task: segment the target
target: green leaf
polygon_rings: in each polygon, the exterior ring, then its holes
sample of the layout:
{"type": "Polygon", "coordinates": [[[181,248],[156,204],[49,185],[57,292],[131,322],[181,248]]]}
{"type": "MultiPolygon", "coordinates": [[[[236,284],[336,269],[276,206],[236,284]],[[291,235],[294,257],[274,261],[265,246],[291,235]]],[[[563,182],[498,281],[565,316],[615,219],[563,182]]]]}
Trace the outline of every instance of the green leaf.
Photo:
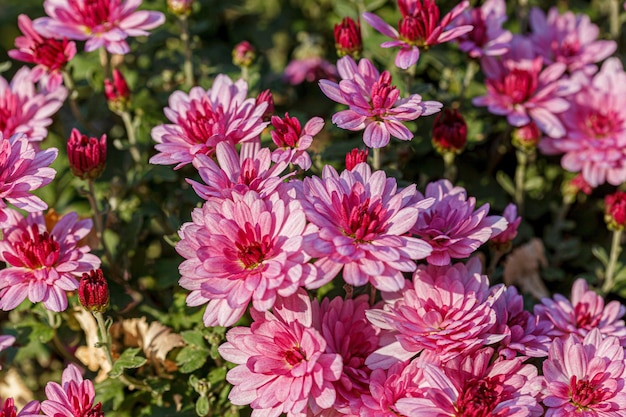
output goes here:
{"type": "Polygon", "coordinates": [[[182,349],[181,349],[176,358],[178,366],[180,366],[179,371],[182,373],[190,373],[202,367],[206,362],[209,357],[210,351],[208,348],[195,345],[189,345],[182,349]]]}
{"type": "Polygon", "coordinates": [[[182,339],[190,345],[195,345],[199,347],[205,347],[207,346],[205,337],[202,331],[196,330],[185,331],[181,332],[182,339]]]}
{"type": "Polygon", "coordinates": [[[147,360],[146,358],[137,356],[140,350],[139,348],[129,348],[124,351],[117,361],[113,364],[113,368],[109,373],[109,377],[116,378],[122,375],[125,369],[133,368],[137,368],[145,364],[147,360]]]}
{"type": "Polygon", "coordinates": [[[203,417],[208,415],[210,411],[210,403],[208,397],[204,396],[200,396],[196,403],[196,413],[199,417],[203,417]]]}
{"type": "Polygon", "coordinates": [[[218,367],[220,368],[215,368],[210,371],[207,377],[208,382],[212,385],[216,385],[225,381],[227,370],[227,369],[223,367],[218,367]]]}
{"type": "Polygon", "coordinates": [[[498,183],[505,191],[506,192],[512,196],[515,195],[515,187],[512,180],[507,174],[502,171],[498,171],[496,174],[496,179],[498,183]]]}
{"type": "Polygon", "coordinates": [[[593,245],[591,250],[593,255],[605,266],[607,265],[609,261],[609,257],[607,253],[605,248],[599,245],[593,245]]]}
{"type": "Polygon", "coordinates": [[[95,388],[96,394],[96,401],[102,402],[103,404],[111,400],[111,408],[114,410],[118,409],[122,403],[124,399],[124,394],[125,384],[117,379],[109,378],[96,384],[95,388]]]}

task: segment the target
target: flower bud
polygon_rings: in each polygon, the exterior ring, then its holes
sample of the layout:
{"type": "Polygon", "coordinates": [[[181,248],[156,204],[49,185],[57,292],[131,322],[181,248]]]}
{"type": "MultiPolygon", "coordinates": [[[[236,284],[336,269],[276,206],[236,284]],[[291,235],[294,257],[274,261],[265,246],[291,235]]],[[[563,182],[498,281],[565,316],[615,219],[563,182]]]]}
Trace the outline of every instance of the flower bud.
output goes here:
{"type": "Polygon", "coordinates": [[[76,176],[82,179],[95,179],[99,177],[104,169],[106,160],[106,135],[104,134],[98,139],[81,134],[78,130],[74,128],[67,143],[67,152],[71,171],[76,176]]]}
{"type": "Polygon", "coordinates": [[[580,192],[589,195],[592,193],[593,189],[586,181],[580,173],[570,180],[564,182],[562,186],[562,192],[565,202],[569,203],[573,203],[580,192]]]}
{"type": "Polygon", "coordinates": [[[511,248],[512,242],[517,235],[519,226],[521,222],[522,218],[517,215],[517,205],[510,203],[506,207],[502,216],[507,220],[508,224],[506,229],[500,233],[494,236],[490,240],[490,244],[497,250],[504,252],[508,252],[511,248]]]}
{"type": "Polygon", "coordinates": [[[285,117],[282,119],[277,116],[271,116],[271,123],[275,129],[271,133],[272,141],[280,148],[291,148],[295,147],[300,137],[302,130],[299,120],[295,117],[289,117],[288,113],[285,113],[285,117]]]}
{"type": "Polygon", "coordinates": [[[194,0],[167,0],[168,10],[174,15],[182,17],[187,16],[191,13],[194,0]]]}
{"type": "Polygon", "coordinates": [[[609,230],[623,230],[626,225],[626,192],[617,191],[613,194],[607,195],[605,198],[605,214],[604,218],[609,230]]]}
{"type": "Polygon", "coordinates": [[[78,293],[79,301],[84,308],[91,311],[102,312],[107,309],[109,302],[109,291],[107,282],[101,269],[92,270],[88,273],[83,273],[79,284],[78,293]]]}
{"type": "Polygon", "coordinates": [[[535,149],[542,137],[542,133],[534,122],[531,122],[523,126],[515,129],[512,135],[512,144],[517,148],[523,150],[531,150],[535,149]]]}
{"type": "Polygon", "coordinates": [[[127,109],[130,102],[130,90],[122,73],[116,68],[113,71],[113,82],[109,79],[104,79],[104,92],[110,109],[115,112],[125,111],[127,109]]]}
{"type": "Polygon", "coordinates": [[[355,147],[352,151],[346,154],[345,161],[346,169],[350,171],[357,165],[363,162],[367,162],[368,153],[368,149],[361,150],[355,147]]]}
{"type": "Polygon", "coordinates": [[[433,131],[432,144],[439,154],[452,153],[457,154],[462,151],[466,144],[467,140],[467,126],[465,121],[461,114],[455,109],[450,109],[446,108],[442,112],[438,114],[434,122],[433,131]]]}
{"type": "Polygon", "coordinates": [[[267,103],[266,109],[262,116],[262,121],[269,121],[275,110],[273,96],[270,90],[267,89],[260,92],[256,99],[255,105],[258,106],[262,103],[267,103]]]}
{"type": "Polygon", "coordinates": [[[337,51],[337,55],[341,57],[348,55],[356,59],[359,58],[363,48],[363,45],[360,26],[360,22],[356,22],[349,17],[345,17],[340,24],[336,24],[334,27],[335,46],[337,51]]]}
{"type": "Polygon", "coordinates": [[[232,51],[232,58],[234,64],[240,67],[249,67],[253,63],[256,58],[256,52],[254,47],[247,41],[242,41],[235,46],[232,51]]]}

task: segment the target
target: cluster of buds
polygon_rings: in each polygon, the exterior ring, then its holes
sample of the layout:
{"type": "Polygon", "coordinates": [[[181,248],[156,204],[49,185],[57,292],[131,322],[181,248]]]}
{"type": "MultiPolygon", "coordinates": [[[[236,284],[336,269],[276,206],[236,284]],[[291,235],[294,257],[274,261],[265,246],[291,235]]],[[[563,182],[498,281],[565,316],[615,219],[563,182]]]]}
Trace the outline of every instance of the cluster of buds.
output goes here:
{"type": "Polygon", "coordinates": [[[362,37],[361,33],[360,22],[356,22],[349,17],[345,17],[340,23],[334,26],[334,34],[336,51],[338,56],[341,57],[348,55],[355,59],[360,57],[363,47],[362,37]]]}
{"type": "Polygon", "coordinates": [[[524,151],[532,151],[536,148],[542,137],[542,133],[538,127],[533,121],[523,126],[515,129],[512,135],[512,144],[517,148],[524,151]]]}
{"type": "Polygon", "coordinates": [[[232,59],[234,64],[240,67],[250,67],[256,58],[256,51],[254,47],[247,41],[242,41],[235,46],[232,51],[232,59]]]}
{"type": "Polygon", "coordinates": [[[616,191],[616,192],[605,197],[605,213],[604,218],[609,230],[615,231],[622,230],[626,227],[626,192],[620,191],[616,191]]]}
{"type": "Polygon", "coordinates": [[[457,154],[463,150],[467,142],[467,125],[461,114],[455,109],[450,109],[446,108],[436,116],[433,127],[432,142],[433,146],[438,153],[442,155],[450,153],[457,154]]]}
{"type": "Polygon", "coordinates": [[[352,151],[346,154],[345,161],[346,169],[350,171],[358,164],[363,162],[367,162],[368,153],[368,149],[361,150],[355,147],[352,151]]]}
{"type": "Polygon", "coordinates": [[[105,79],[104,84],[104,90],[108,105],[111,110],[116,113],[124,112],[128,109],[130,102],[130,90],[126,81],[122,73],[116,68],[113,71],[113,80],[105,79]]]}
{"type": "Polygon", "coordinates": [[[108,284],[101,269],[92,270],[88,273],[83,273],[79,283],[78,294],[79,300],[82,306],[89,311],[102,312],[108,308],[109,302],[109,293],[108,284]]]}
{"type": "Polygon", "coordinates": [[[74,128],[67,143],[67,151],[71,171],[76,176],[82,179],[88,179],[93,180],[99,177],[102,173],[105,167],[107,150],[106,147],[106,136],[105,134],[99,139],[81,134],[78,130],[74,128]]]}

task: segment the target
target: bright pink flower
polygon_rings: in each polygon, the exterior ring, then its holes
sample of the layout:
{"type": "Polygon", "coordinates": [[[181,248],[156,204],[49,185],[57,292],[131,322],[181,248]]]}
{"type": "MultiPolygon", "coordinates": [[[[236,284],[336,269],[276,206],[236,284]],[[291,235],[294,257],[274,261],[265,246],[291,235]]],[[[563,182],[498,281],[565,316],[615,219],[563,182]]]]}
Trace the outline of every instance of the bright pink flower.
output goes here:
{"type": "Polygon", "coordinates": [[[285,68],[282,79],[286,82],[292,85],[298,85],[306,81],[310,83],[315,82],[321,79],[336,79],[337,75],[337,69],[335,65],[320,57],[307,57],[309,58],[296,59],[292,60],[285,68]]]}
{"type": "Polygon", "coordinates": [[[17,211],[7,210],[8,219],[3,226],[3,237],[0,241],[0,259],[8,264],[7,268],[0,270],[0,309],[7,311],[15,308],[27,298],[33,303],[42,302],[46,308],[52,311],[64,311],[67,307],[66,291],[75,291],[79,286],[76,278],[87,272],[100,266],[100,260],[94,255],[87,253],[91,249],[87,246],[78,246],[78,241],[83,238],[90,232],[92,225],[91,220],[78,220],[78,215],[72,212],[63,216],[51,231],[47,230],[44,218],[41,213],[30,213],[26,219],[17,211]]]}
{"type": "Polygon", "coordinates": [[[411,358],[424,350],[434,352],[443,362],[459,355],[469,355],[481,347],[503,340],[506,334],[496,334],[497,315],[492,305],[505,289],[501,286],[490,290],[487,276],[480,274],[480,261],[473,257],[467,264],[458,263],[450,266],[440,267],[420,265],[413,277],[413,285],[403,291],[399,298],[388,300],[382,309],[367,310],[366,316],[379,328],[392,331],[395,341],[384,346],[368,357],[366,364],[373,368],[387,368],[393,363],[411,358]]]}
{"type": "Polygon", "coordinates": [[[25,405],[21,411],[17,412],[13,398],[6,398],[4,402],[0,397],[0,417],[33,417],[40,416],[40,403],[37,401],[32,401],[25,405]]]}
{"type": "MultiPolygon", "coordinates": [[[[506,219],[500,216],[487,216],[490,206],[486,204],[475,210],[476,201],[474,197],[467,197],[465,188],[455,187],[447,180],[440,180],[427,184],[425,198],[434,198],[434,204],[425,210],[421,211],[416,223],[410,231],[429,243],[433,249],[431,254],[426,258],[428,263],[441,266],[450,264],[451,259],[462,259],[468,257],[493,236],[504,231],[508,225],[506,219]]],[[[417,192],[419,200],[424,199],[421,194],[417,192]]]]}
{"type": "Polygon", "coordinates": [[[85,45],[85,51],[93,51],[103,46],[112,54],[126,54],[131,50],[125,38],[140,36],[149,36],[149,30],[161,25],[165,22],[165,17],[162,13],[153,11],[135,11],[141,4],[141,0],[45,0],[44,8],[48,16],[36,19],[33,27],[41,34],[51,37],[65,37],[70,39],[87,41],[85,45]]]}
{"type": "Polygon", "coordinates": [[[611,230],[623,230],[626,226],[626,192],[620,191],[618,190],[611,194],[606,195],[604,200],[605,206],[605,221],[610,231],[611,230]]]}
{"type": "Polygon", "coordinates": [[[575,14],[569,10],[560,15],[557,7],[550,8],[547,17],[543,10],[533,6],[530,12],[529,23],[532,31],[530,38],[537,53],[542,56],[546,64],[551,64],[555,62],[560,62],[565,64],[570,72],[583,69],[587,74],[592,74],[596,71],[594,63],[602,61],[614,53],[617,48],[617,43],[612,40],[598,40],[599,28],[590,21],[590,17],[585,14],[575,14]]]}
{"type": "Polygon", "coordinates": [[[23,34],[15,39],[15,45],[18,49],[8,51],[8,55],[12,58],[20,61],[37,64],[32,73],[33,81],[38,81],[43,78],[47,77],[47,86],[48,90],[54,90],[63,83],[62,68],[76,55],[76,46],[74,42],[69,41],[65,38],[58,40],[51,38],[44,37],[34,30],[31,19],[26,15],[22,14],[18,16],[18,25],[23,34]]]}
{"type": "Polygon", "coordinates": [[[103,134],[100,138],[90,137],[82,133],[77,129],[73,127],[70,137],[67,142],[67,153],[71,171],[77,178],[93,180],[99,178],[105,167],[107,151],[106,140],[106,134],[103,134]]]}
{"type": "Polygon", "coordinates": [[[515,204],[511,203],[506,206],[502,216],[505,218],[508,223],[506,229],[502,232],[497,234],[491,238],[490,242],[498,247],[509,246],[512,241],[514,240],[517,235],[518,229],[522,219],[520,216],[517,216],[517,208],[515,204]]]}
{"type": "Polygon", "coordinates": [[[551,344],[548,357],[543,363],[543,374],[547,385],[543,404],[547,409],[545,417],[570,416],[590,417],[595,416],[623,416],[625,411],[626,397],[626,375],[623,348],[616,337],[604,337],[598,329],[593,329],[583,339],[575,335],[555,339],[551,344]]]}
{"type": "Polygon", "coordinates": [[[358,58],[362,52],[363,46],[361,31],[360,21],[355,21],[349,17],[344,17],[340,23],[334,25],[334,32],[335,46],[338,56],[342,57],[346,55],[350,55],[354,58],[358,58]]]}
{"type": "Polygon", "coordinates": [[[345,165],[347,170],[353,170],[358,164],[367,162],[368,153],[368,149],[362,150],[355,147],[353,150],[346,154],[345,161],[345,165]]]}
{"type": "Polygon", "coordinates": [[[22,67],[16,73],[10,83],[0,76],[0,130],[6,139],[16,133],[24,133],[31,142],[41,142],[48,134],[46,127],[52,123],[51,117],[60,109],[67,95],[66,87],[60,86],[52,90],[38,91],[35,84],[33,71],[26,67],[22,67]]]}
{"type": "Polygon", "coordinates": [[[10,137],[4,137],[0,131],[0,225],[8,219],[5,211],[7,202],[29,212],[39,211],[47,209],[47,204],[38,197],[29,193],[34,190],[40,188],[51,182],[56,174],[55,170],[48,167],[56,158],[58,153],[57,149],[38,150],[23,134],[16,134],[10,137]]]}
{"type": "Polygon", "coordinates": [[[294,117],[290,117],[286,112],[283,119],[275,115],[270,119],[274,129],[271,133],[272,140],[276,144],[278,148],[272,152],[272,160],[275,162],[285,161],[296,165],[304,170],[308,170],[311,166],[311,159],[307,151],[313,141],[313,137],[321,131],[324,125],[324,120],[319,117],[314,117],[307,122],[303,129],[298,119],[294,117]]]}
{"type": "Polygon", "coordinates": [[[420,94],[413,94],[404,99],[400,99],[400,93],[397,87],[391,84],[391,74],[385,70],[381,75],[370,61],[364,58],[360,60],[358,66],[350,56],[345,56],[338,61],[338,68],[342,81],[336,83],[329,80],[320,80],[319,84],[323,93],[332,100],[349,106],[348,110],[341,111],[333,115],[332,120],[338,127],[349,130],[357,131],[365,129],[363,138],[366,145],[373,148],[381,148],[388,144],[391,136],[407,141],[413,139],[413,134],[402,122],[409,121],[438,112],[444,105],[435,101],[422,102],[420,94]]]}
{"type": "Polygon", "coordinates": [[[186,259],[180,266],[181,277],[179,284],[191,292],[186,299],[189,306],[208,304],[204,316],[205,326],[229,326],[234,324],[242,317],[251,301],[255,309],[265,312],[274,305],[277,296],[288,296],[294,294],[304,280],[314,280],[316,270],[307,262],[311,259],[303,250],[303,235],[306,225],[306,219],[300,202],[290,197],[287,191],[281,190],[262,198],[255,191],[249,191],[244,194],[233,193],[230,199],[212,199],[192,212],[192,222],[185,223],[179,232],[181,239],[175,250],[186,259]]]}
{"type": "Polygon", "coordinates": [[[131,92],[126,81],[124,76],[120,70],[114,67],[113,72],[113,76],[112,80],[108,78],[104,80],[104,91],[107,102],[110,109],[115,112],[120,112],[127,111],[130,103],[131,96],[131,92]]]}
{"type": "Polygon", "coordinates": [[[256,98],[255,103],[258,108],[262,103],[266,103],[266,109],[261,119],[265,122],[270,120],[272,115],[273,115],[275,110],[273,96],[271,90],[267,89],[260,92],[256,98]]]}
{"type": "Polygon", "coordinates": [[[452,23],[453,26],[471,25],[474,28],[469,32],[461,36],[457,39],[460,49],[468,54],[472,58],[480,58],[483,56],[499,56],[505,53],[509,50],[510,43],[513,37],[511,32],[502,28],[503,23],[507,21],[506,4],[504,0],[487,0],[479,7],[464,10],[452,23]]]}
{"type": "Polygon", "coordinates": [[[320,277],[303,281],[308,288],[318,288],[330,281],[342,270],[345,282],[354,286],[361,286],[370,283],[380,291],[397,291],[404,287],[403,273],[416,270],[415,260],[422,259],[430,254],[430,246],[419,239],[406,235],[416,220],[421,207],[410,203],[416,192],[414,184],[398,191],[395,178],[387,178],[384,171],[372,172],[367,164],[363,163],[356,166],[352,171],[344,170],[340,175],[329,165],[325,165],[322,178],[314,176],[305,178],[302,186],[304,210],[312,226],[304,238],[303,247],[313,258],[317,258],[315,265],[320,269],[320,277]]]}
{"type": "Polygon", "coordinates": [[[104,413],[101,408],[101,403],[94,404],[95,392],[92,381],[83,378],[78,367],[73,364],[69,364],[62,374],[62,380],[61,385],[55,382],[48,382],[45,388],[47,399],[41,403],[41,409],[46,417],[74,417],[78,416],[91,417],[104,417],[104,413]]]}
{"type": "Polygon", "coordinates": [[[278,298],[272,312],[260,313],[255,310],[251,311],[253,322],[250,327],[236,327],[228,331],[226,335],[227,342],[219,346],[219,352],[223,358],[238,365],[227,373],[227,381],[234,385],[228,397],[233,404],[242,405],[250,404],[253,410],[252,416],[278,416],[285,412],[288,417],[307,416],[307,409],[316,414],[333,406],[336,396],[334,384],[342,376],[342,364],[341,355],[334,353],[325,353],[327,344],[322,335],[312,327],[313,320],[310,300],[307,293],[302,290],[287,298],[278,298]]]}
{"type": "Polygon", "coordinates": [[[150,159],[150,163],[166,165],[177,163],[175,170],[191,162],[197,154],[214,155],[217,143],[227,141],[233,144],[256,140],[267,124],[261,119],[267,107],[267,102],[258,103],[252,98],[247,98],[248,85],[242,78],[234,83],[228,76],[221,74],[216,77],[212,87],[206,91],[200,87],[193,87],[188,94],[181,91],[174,92],[169,99],[169,106],[164,109],[165,115],[173,124],[163,124],[152,129],[152,138],[158,143],[155,147],[159,152],[150,159]]]}
{"type": "Polygon", "coordinates": [[[472,30],[472,25],[466,25],[449,27],[451,22],[459,16],[463,11],[469,7],[469,1],[463,0],[441,19],[440,12],[435,0],[398,0],[398,5],[402,14],[402,18],[398,24],[398,31],[377,15],[367,12],[363,13],[363,19],[382,34],[393,39],[380,45],[384,48],[401,47],[395,58],[395,65],[400,68],[406,69],[418,62],[420,55],[420,48],[425,50],[432,46],[450,41],[472,30]]]}
{"type": "Polygon", "coordinates": [[[588,284],[583,278],[579,278],[574,283],[571,294],[571,302],[561,294],[555,294],[553,299],[543,298],[540,304],[535,305],[534,310],[541,320],[551,325],[551,330],[546,334],[555,338],[564,337],[570,334],[574,334],[583,338],[594,329],[598,329],[603,336],[612,336],[617,338],[622,346],[626,346],[626,328],[623,317],[626,312],[626,308],[617,301],[611,301],[605,305],[604,298],[588,288],[588,284]]]}
{"type": "Polygon", "coordinates": [[[561,163],[562,167],[571,172],[581,172],[586,182],[593,187],[608,183],[616,186],[626,181],[626,117],[623,111],[626,106],[626,75],[618,58],[609,58],[602,66],[600,71],[576,94],[571,97],[569,110],[561,115],[566,130],[564,136],[558,139],[546,138],[540,142],[539,149],[545,154],[564,154],[561,163]]]}

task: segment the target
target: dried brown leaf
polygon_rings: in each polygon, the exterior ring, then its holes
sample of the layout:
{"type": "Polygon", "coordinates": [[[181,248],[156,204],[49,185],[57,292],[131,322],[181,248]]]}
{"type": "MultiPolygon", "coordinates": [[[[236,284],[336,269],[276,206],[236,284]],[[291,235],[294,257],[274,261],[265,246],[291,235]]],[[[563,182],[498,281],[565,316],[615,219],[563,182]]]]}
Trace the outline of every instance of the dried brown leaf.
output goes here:
{"type": "Polygon", "coordinates": [[[515,285],[523,292],[531,295],[538,300],[549,296],[549,292],[541,278],[540,269],[549,265],[545,256],[545,249],[542,241],[538,238],[533,238],[527,243],[513,250],[505,259],[504,264],[503,280],[506,285],[515,285]]]}
{"type": "Polygon", "coordinates": [[[106,379],[108,373],[111,369],[111,366],[107,360],[106,354],[101,347],[96,347],[99,341],[98,334],[98,328],[96,320],[90,312],[81,307],[75,307],[73,311],[75,318],[85,333],[86,341],[86,346],[79,346],[75,353],[76,358],[80,360],[89,370],[94,371],[101,370],[95,378],[95,382],[100,382],[106,379]]]}

